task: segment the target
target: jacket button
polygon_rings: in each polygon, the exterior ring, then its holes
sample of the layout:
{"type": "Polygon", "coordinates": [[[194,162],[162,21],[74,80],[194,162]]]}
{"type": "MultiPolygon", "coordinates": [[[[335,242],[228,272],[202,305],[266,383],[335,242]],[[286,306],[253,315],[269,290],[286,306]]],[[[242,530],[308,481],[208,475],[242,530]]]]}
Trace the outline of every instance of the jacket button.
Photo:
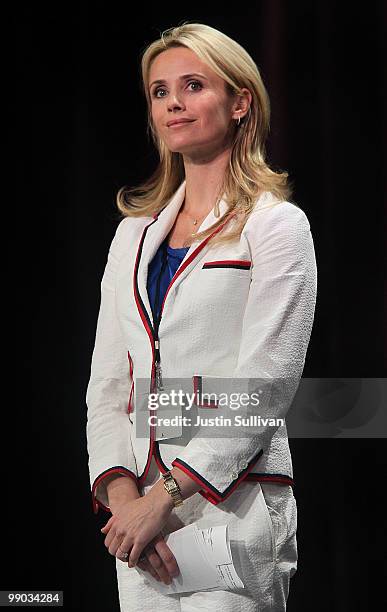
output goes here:
{"type": "Polygon", "coordinates": [[[232,472],[230,475],[233,480],[237,479],[239,475],[238,472],[232,472]]]}
{"type": "Polygon", "coordinates": [[[241,469],[245,469],[248,465],[246,461],[241,461],[240,465],[241,469]]]}

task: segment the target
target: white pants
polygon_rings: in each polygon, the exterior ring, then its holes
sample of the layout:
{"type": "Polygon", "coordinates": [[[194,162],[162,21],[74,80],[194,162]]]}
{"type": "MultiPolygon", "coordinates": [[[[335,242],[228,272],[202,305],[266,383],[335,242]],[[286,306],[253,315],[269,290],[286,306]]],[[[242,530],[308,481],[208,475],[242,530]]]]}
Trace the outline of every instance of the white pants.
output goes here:
{"type": "MultiPolygon", "coordinates": [[[[242,482],[228,499],[216,506],[207,501],[198,492],[186,500],[183,505],[173,510],[163,532],[167,534],[195,521],[202,528],[214,525],[228,524],[231,550],[235,567],[246,588],[234,593],[226,590],[165,595],[155,590],[148,581],[133,568],[129,568],[126,563],[116,559],[117,577],[121,612],[147,612],[155,609],[159,612],[207,612],[220,609],[224,612],[281,612],[286,610],[290,579],[297,570],[297,507],[291,486],[272,483],[242,482]]],[[[161,476],[153,457],[152,464],[143,488],[145,494],[161,476]]]]}

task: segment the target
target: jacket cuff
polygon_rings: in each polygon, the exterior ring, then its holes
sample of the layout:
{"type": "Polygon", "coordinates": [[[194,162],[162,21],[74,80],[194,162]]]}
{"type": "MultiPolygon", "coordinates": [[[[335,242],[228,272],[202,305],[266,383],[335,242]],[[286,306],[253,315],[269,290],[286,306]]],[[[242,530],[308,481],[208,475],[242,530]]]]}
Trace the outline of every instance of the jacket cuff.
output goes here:
{"type": "Polygon", "coordinates": [[[216,484],[214,478],[211,483],[206,477],[206,473],[200,473],[182,459],[178,457],[172,461],[172,466],[180,469],[189,476],[197,483],[201,485],[202,489],[198,491],[200,494],[214,505],[217,505],[227,499],[239,485],[248,475],[264,452],[261,450],[248,462],[242,462],[240,465],[240,471],[233,471],[223,477],[221,469],[217,470],[216,484]]]}
{"type": "Polygon", "coordinates": [[[107,512],[111,512],[108,503],[108,499],[105,478],[113,474],[120,474],[124,476],[131,477],[135,482],[138,487],[138,478],[133,472],[122,466],[115,466],[104,471],[95,479],[92,485],[92,503],[93,511],[96,515],[100,507],[107,512]]]}

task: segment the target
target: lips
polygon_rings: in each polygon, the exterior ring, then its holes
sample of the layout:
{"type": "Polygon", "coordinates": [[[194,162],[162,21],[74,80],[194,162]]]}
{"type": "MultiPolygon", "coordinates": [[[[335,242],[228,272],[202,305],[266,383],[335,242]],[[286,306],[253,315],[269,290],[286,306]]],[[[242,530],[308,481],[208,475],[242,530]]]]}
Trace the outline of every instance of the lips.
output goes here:
{"type": "Polygon", "coordinates": [[[189,123],[195,121],[193,120],[178,120],[174,121],[171,121],[167,123],[167,126],[170,127],[170,126],[185,123],[189,123]]]}

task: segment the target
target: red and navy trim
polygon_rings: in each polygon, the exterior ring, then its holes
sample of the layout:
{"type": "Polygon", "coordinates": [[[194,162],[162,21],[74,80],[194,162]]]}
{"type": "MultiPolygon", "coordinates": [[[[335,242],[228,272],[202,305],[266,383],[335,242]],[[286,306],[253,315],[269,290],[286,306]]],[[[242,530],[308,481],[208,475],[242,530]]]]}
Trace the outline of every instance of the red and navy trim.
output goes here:
{"type": "MultiPolygon", "coordinates": [[[[289,476],[283,474],[273,473],[253,473],[249,472],[245,478],[239,479],[237,484],[221,501],[228,497],[242,481],[251,483],[260,482],[266,482],[294,486],[294,480],[289,476]]],[[[186,467],[188,465],[177,458],[177,459],[172,462],[172,467],[177,467],[183,471],[197,482],[201,484],[206,481],[190,467],[189,470],[183,468],[183,462],[186,467]],[[197,474],[197,479],[193,476],[197,474]]],[[[162,460],[160,453],[159,443],[157,441],[154,447],[154,457],[161,473],[171,470],[162,460]]],[[[213,490],[216,491],[212,486],[211,490],[203,491],[198,492],[209,501],[215,505],[221,503],[213,495],[213,490]]],[[[245,469],[248,471],[249,467],[245,469]]],[[[211,487],[210,483],[207,484],[211,487]]]]}
{"type": "Polygon", "coordinates": [[[249,270],[251,267],[251,261],[245,260],[218,260],[216,261],[208,261],[203,264],[202,269],[223,268],[229,268],[244,269],[249,270]]]}
{"type": "Polygon", "coordinates": [[[133,362],[130,354],[128,350],[127,356],[128,355],[129,364],[130,368],[130,372],[131,382],[132,380],[131,386],[128,404],[128,413],[131,413],[133,410],[133,401],[132,399],[134,387],[133,372],[133,362]]]}
{"type": "Polygon", "coordinates": [[[287,485],[294,487],[294,480],[289,476],[281,474],[263,473],[250,473],[246,479],[246,480],[251,481],[266,482],[270,482],[287,485]]]}
{"type": "Polygon", "coordinates": [[[138,249],[134,268],[133,283],[133,290],[136,303],[140,316],[149,338],[151,344],[152,354],[152,362],[151,379],[153,383],[155,377],[154,354],[154,332],[151,320],[146,309],[140,294],[138,286],[138,269],[144,242],[148,228],[158,220],[158,214],[153,221],[145,227],[141,237],[138,249]]]}
{"type": "Polygon", "coordinates": [[[177,467],[183,471],[199,484],[202,485],[203,489],[198,491],[202,496],[215,505],[227,499],[243,480],[247,477],[249,473],[263,453],[262,448],[250,462],[247,467],[240,472],[237,479],[234,480],[226,489],[223,493],[218,490],[209,482],[184,461],[178,457],[172,461],[172,466],[177,467]]]}
{"type": "Polygon", "coordinates": [[[157,464],[159,468],[160,473],[165,473],[165,472],[170,470],[171,469],[167,467],[163,461],[161,457],[159,445],[159,441],[155,441],[153,448],[153,455],[157,464]]]}
{"type": "Polygon", "coordinates": [[[109,468],[100,474],[94,481],[92,488],[92,505],[94,513],[97,514],[100,507],[107,512],[110,512],[110,509],[106,506],[99,500],[96,497],[96,489],[103,479],[109,475],[115,473],[119,473],[125,476],[130,477],[138,484],[138,479],[136,475],[131,471],[123,466],[113,466],[115,467],[109,468]]]}
{"type": "MultiPolygon", "coordinates": [[[[152,389],[155,381],[155,335],[152,323],[144,304],[139,291],[138,282],[138,270],[143,248],[144,241],[149,227],[157,221],[160,213],[158,213],[153,216],[154,220],[144,228],[139,244],[134,268],[133,283],[133,287],[134,295],[138,311],[150,341],[152,353],[151,380],[152,389]]],[[[149,432],[150,443],[147,460],[143,474],[139,478],[139,484],[141,485],[145,480],[150,468],[155,434],[155,425],[149,423],[149,432]]]]}
{"type": "Polygon", "coordinates": [[[199,407],[212,408],[218,408],[218,404],[216,400],[209,398],[208,403],[203,402],[201,401],[202,393],[202,376],[198,375],[193,375],[193,387],[194,393],[195,405],[199,407]]]}

